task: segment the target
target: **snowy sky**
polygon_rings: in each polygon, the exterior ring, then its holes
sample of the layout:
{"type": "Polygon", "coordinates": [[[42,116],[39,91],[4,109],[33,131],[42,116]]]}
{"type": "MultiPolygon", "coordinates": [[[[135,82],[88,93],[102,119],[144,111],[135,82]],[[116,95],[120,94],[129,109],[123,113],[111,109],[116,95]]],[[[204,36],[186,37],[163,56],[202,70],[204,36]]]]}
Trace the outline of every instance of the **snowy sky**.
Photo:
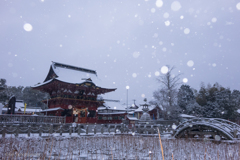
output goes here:
{"type": "Polygon", "coordinates": [[[126,86],[130,87],[128,94],[129,104],[135,98],[139,104],[143,102],[143,96],[151,100],[153,91],[159,87],[156,78],[161,72],[161,68],[166,65],[176,66],[174,74],[183,73],[181,81],[185,78],[187,84],[198,90],[201,82],[212,83],[218,82],[225,87],[240,90],[240,52],[240,0],[186,0],[182,1],[166,0],[91,0],[22,0],[15,1],[2,0],[0,4],[0,56],[0,68],[1,78],[7,79],[7,85],[21,86],[32,86],[45,79],[52,61],[63,63],[96,70],[100,79],[105,83],[102,87],[117,88],[116,92],[106,94],[104,98],[121,100],[126,103],[126,86]]]}

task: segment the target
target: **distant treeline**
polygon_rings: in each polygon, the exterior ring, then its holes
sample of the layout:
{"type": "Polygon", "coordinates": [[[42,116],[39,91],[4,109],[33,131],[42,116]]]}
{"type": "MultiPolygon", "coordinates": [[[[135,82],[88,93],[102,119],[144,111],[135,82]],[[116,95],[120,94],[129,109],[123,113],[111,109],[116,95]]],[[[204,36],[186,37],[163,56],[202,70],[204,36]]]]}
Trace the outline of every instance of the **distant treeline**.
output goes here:
{"type": "Polygon", "coordinates": [[[204,84],[202,84],[200,90],[198,91],[194,90],[196,89],[191,89],[189,85],[182,85],[179,90],[178,93],[177,98],[177,103],[181,110],[181,112],[187,114],[201,117],[214,118],[234,119],[238,117],[239,115],[240,114],[236,111],[240,108],[240,91],[236,90],[231,91],[229,88],[225,88],[220,85],[216,82],[215,84],[211,86],[210,83],[206,88],[204,84]]]}
{"type": "Polygon", "coordinates": [[[50,98],[48,93],[41,92],[37,90],[33,90],[31,87],[27,87],[19,86],[18,87],[14,86],[7,86],[6,84],[6,80],[4,79],[0,79],[0,87],[5,89],[0,91],[0,103],[5,104],[6,104],[10,97],[13,95],[19,100],[23,100],[27,105],[29,107],[38,107],[45,108],[46,106],[43,102],[42,104],[42,100],[48,99],[50,98]]]}
{"type": "Polygon", "coordinates": [[[229,88],[225,88],[217,83],[213,85],[208,84],[206,87],[203,82],[199,91],[190,87],[189,85],[183,84],[180,82],[180,78],[181,74],[174,75],[172,72],[176,67],[166,66],[168,71],[168,72],[161,75],[156,79],[161,86],[155,91],[153,93],[154,100],[149,103],[153,104],[158,105],[163,108],[163,112],[165,116],[165,118],[169,119],[173,119],[177,117],[181,113],[195,116],[199,117],[216,118],[232,119],[232,120],[236,119],[240,115],[237,111],[240,107],[240,91],[236,90],[231,91],[229,88]]]}

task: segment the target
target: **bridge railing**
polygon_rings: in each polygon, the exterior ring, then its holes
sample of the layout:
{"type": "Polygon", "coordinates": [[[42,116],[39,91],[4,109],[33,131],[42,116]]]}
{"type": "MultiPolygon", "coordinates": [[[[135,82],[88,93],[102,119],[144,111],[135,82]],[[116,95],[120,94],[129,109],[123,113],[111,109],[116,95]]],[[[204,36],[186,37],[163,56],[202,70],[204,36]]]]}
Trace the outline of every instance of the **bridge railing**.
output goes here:
{"type": "Polygon", "coordinates": [[[167,133],[171,134],[172,132],[170,128],[166,128],[165,129],[163,125],[140,125],[134,126],[134,125],[130,128],[129,129],[128,125],[122,124],[90,124],[92,125],[84,124],[78,124],[74,123],[60,124],[54,123],[56,124],[38,123],[19,124],[13,123],[1,123],[0,126],[0,135],[1,133],[3,138],[4,137],[8,134],[14,135],[16,137],[20,136],[18,135],[20,134],[24,134],[28,136],[32,134],[42,136],[42,135],[46,136],[47,135],[43,133],[48,133],[47,136],[49,135],[56,134],[60,136],[64,134],[66,135],[70,135],[74,133],[78,135],[92,135],[99,134],[97,135],[114,134],[127,134],[131,135],[140,134],[146,134],[150,135],[153,134],[157,134],[159,128],[160,133],[163,134],[167,134],[167,133]]]}
{"type": "Polygon", "coordinates": [[[41,116],[25,115],[0,115],[0,123],[65,123],[66,121],[66,117],[60,116],[41,116]]]}
{"type": "MultiPolygon", "coordinates": [[[[176,129],[175,131],[174,129],[173,135],[176,135],[180,133],[184,130],[189,130],[189,126],[191,128],[194,126],[200,126],[198,127],[204,126],[209,127],[209,131],[210,129],[215,130],[217,130],[222,133],[227,137],[230,139],[233,138],[239,138],[240,132],[240,126],[237,124],[227,120],[218,118],[192,118],[194,119],[190,119],[184,122],[179,124],[176,129]]],[[[206,133],[207,135],[207,132],[206,133]]]]}
{"type": "Polygon", "coordinates": [[[198,122],[207,123],[218,124],[226,127],[231,130],[234,129],[238,129],[240,132],[239,128],[240,130],[240,126],[237,124],[227,120],[218,118],[193,118],[191,119],[179,124],[177,128],[178,130],[178,128],[182,128],[184,125],[194,123],[200,123],[198,122]]]}

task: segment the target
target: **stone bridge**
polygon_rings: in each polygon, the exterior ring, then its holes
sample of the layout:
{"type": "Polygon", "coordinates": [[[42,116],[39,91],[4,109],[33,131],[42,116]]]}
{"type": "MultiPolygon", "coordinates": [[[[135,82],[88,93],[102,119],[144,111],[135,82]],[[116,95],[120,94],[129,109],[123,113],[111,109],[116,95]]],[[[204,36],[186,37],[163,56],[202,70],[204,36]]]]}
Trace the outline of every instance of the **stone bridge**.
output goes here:
{"type": "Polygon", "coordinates": [[[231,140],[240,138],[240,126],[237,124],[230,121],[224,119],[214,118],[194,118],[184,122],[177,126],[173,134],[174,138],[212,138],[216,140],[222,140],[220,139],[227,140],[231,140]]]}

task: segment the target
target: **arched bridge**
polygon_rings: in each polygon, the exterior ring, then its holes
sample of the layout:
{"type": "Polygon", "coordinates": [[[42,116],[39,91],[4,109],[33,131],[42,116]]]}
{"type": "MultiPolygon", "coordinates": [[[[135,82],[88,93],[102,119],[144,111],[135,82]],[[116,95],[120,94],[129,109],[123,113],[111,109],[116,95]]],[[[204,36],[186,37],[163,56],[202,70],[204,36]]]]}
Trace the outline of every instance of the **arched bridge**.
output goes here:
{"type": "Polygon", "coordinates": [[[197,138],[195,137],[205,138],[203,137],[213,138],[217,140],[225,139],[226,140],[232,140],[238,138],[239,138],[240,132],[240,126],[237,124],[230,121],[218,118],[194,118],[180,124],[175,130],[173,134],[175,138],[197,138]]]}

